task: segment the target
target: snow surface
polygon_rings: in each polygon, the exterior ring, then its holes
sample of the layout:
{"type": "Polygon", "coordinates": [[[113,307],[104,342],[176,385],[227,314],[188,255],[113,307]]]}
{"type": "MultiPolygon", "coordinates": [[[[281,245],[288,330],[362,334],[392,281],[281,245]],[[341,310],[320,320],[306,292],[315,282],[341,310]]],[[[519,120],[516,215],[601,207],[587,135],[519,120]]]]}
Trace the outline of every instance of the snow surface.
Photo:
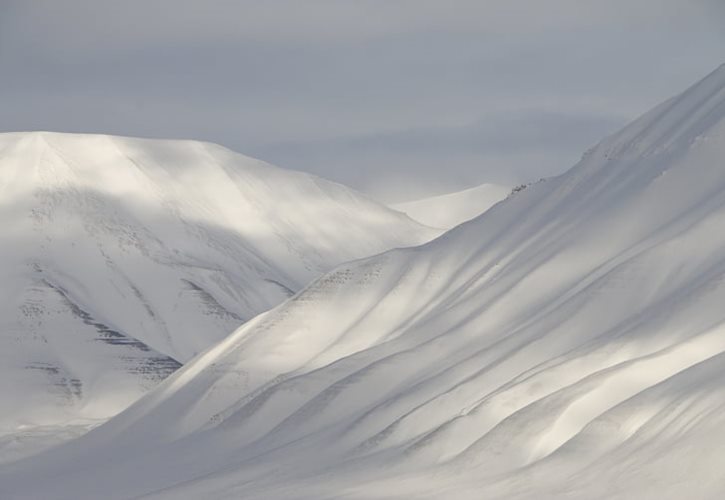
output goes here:
{"type": "Polygon", "coordinates": [[[124,412],[81,437],[35,457],[0,468],[0,497],[13,499],[144,498],[292,498],[299,499],[366,498],[528,498],[722,498],[725,488],[723,444],[725,432],[725,65],[696,86],[660,106],[593,149],[568,173],[518,192],[479,217],[418,248],[399,250],[340,266],[276,308],[257,317],[197,357],[124,412]]]}
{"type": "Polygon", "coordinates": [[[156,141],[96,135],[79,135],[40,132],[0,134],[0,401],[0,461],[25,454],[23,443],[40,443],[56,429],[67,437],[69,420],[79,430],[120,411],[200,351],[224,338],[248,319],[282,302],[316,277],[341,262],[425,241],[436,233],[346,187],[305,174],[280,169],[212,144],[189,141],[156,141]]]}
{"type": "Polygon", "coordinates": [[[392,205],[391,207],[408,215],[413,219],[429,226],[444,229],[449,229],[480,215],[511,193],[511,187],[493,184],[483,184],[465,190],[431,197],[419,200],[392,205]]]}

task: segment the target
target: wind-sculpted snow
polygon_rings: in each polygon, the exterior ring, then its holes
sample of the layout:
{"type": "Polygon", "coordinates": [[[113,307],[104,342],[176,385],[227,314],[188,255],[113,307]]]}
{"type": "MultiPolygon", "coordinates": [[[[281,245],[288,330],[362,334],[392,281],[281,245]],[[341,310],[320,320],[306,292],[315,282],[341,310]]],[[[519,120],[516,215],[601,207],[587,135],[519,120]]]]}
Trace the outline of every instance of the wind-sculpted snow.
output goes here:
{"type": "Polygon", "coordinates": [[[75,419],[95,421],[118,412],[203,349],[225,337],[250,318],[282,302],[314,278],[343,261],[378,253],[389,248],[417,244],[433,236],[435,232],[342,186],[304,174],[283,170],[242,156],[215,145],[189,141],[155,141],[115,137],[38,132],[0,135],[0,408],[0,460],[6,460],[3,443],[17,438],[25,440],[36,425],[45,437],[51,426],[75,419]]]}
{"type": "Polygon", "coordinates": [[[12,463],[0,472],[0,490],[7,498],[306,498],[721,498],[725,490],[722,444],[725,434],[725,172],[725,70],[724,66],[684,94],[664,104],[594,148],[569,173],[522,189],[479,217],[418,248],[402,249],[340,266],[276,308],[252,320],[197,357],[124,412],[80,438],[27,461],[12,463]]]}

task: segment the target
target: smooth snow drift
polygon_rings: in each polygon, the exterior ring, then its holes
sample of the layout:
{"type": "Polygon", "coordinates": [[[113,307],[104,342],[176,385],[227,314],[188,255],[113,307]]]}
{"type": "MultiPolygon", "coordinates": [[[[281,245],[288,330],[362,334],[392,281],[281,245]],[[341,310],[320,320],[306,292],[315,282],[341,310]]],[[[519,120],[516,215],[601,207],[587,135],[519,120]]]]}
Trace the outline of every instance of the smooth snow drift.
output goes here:
{"type": "Polygon", "coordinates": [[[393,208],[407,214],[413,219],[429,226],[444,229],[449,229],[480,215],[511,193],[511,188],[493,184],[484,184],[461,191],[403,203],[392,205],[393,208]]]}
{"type": "Polygon", "coordinates": [[[480,217],[419,248],[394,251],[338,267],[274,310],[259,316],[182,368],[126,411],[78,439],[0,470],[0,497],[14,499],[143,498],[356,498],[721,498],[725,490],[722,444],[725,432],[725,65],[688,91],[652,111],[592,150],[568,173],[518,192],[480,217]]]}
{"type": "Polygon", "coordinates": [[[421,243],[435,233],[345,187],[309,175],[280,169],[210,144],[188,141],[157,141],[104,136],[43,133],[0,134],[0,408],[0,462],[18,446],[30,429],[38,429],[42,438],[51,432],[52,424],[82,417],[78,431],[123,408],[198,352],[226,336],[249,318],[283,301],[314,278],[339,263],[392,248],[421,243]]]}

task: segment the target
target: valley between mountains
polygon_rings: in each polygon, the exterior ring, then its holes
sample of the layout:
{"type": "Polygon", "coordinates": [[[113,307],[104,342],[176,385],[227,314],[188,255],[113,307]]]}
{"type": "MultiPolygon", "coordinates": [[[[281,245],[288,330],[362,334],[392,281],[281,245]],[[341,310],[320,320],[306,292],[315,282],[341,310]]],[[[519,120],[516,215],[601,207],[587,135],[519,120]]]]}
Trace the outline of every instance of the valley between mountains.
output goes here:
{"type": "MultiPolygon", "coordinates": [[[[167,358],[184,364],[170,375],[121,412],[78,438],[0,467],[0,497],[9,499],[146,498],[370,499],[375,498],[537,499],[546,498],[720,498],[725,490],[722,443],[725,436],[725,72],[724,65],[686,91],[659,106],[591,149],[568,172],[513,192],[480,215],[441,234],[341,187],[273,170],[253,162],[243,178],[230,165],[238,156],[209,145],[171,143],[158,149],[133,140],[94,138],[103,147],[118,140],[134,153],[124,168],[83,170],[82,179],[101,179],[107,196],[75,187],[74,196],[41,194],[37,215],[28,202],[3,203],[4,220],[25,221],[5,234],[36,238],[16,254],[3,250],[4,261],[25,263],[7,268],[22,304],[40,304],[28,327],[3,327],[3,351],[19,362],[57,363],[63,348],[39,340],[60,332],[51,313],[77,324],[97,353],[83,355],[99,378],[120,348],[139,353],[114,369],[140,377],[123,365],[163,367],[167,358]],[[224,181],[208,187],[199,173],[201,157],[217,167],[224,181]],[[173,182],[163,162],[172,160],[189,168],[173,182]],[[233,205],[227,191],[248,190],[249,205],[233,205]],[[148,200],[158,200],[159,215],[146,219],[148,200]],[[242,325],[227,336],[232,318],[242,325]],[[260,200],[285,200],[272,208],[260,200]],[[248,292],[262,289],[267,302],[248,292]],[[247,238],[231,238],[233,228],[247,238]],[[83,237],[62,238],[71,231],[83,237]]],[[[2,155],[24,165],[33,151],[38,165],[57,154],[34,144],[47,136],[5,136],[2,155]]],[[[58,375],[41,368],[16,367],[7,359],[2,379],[15,382],[58,375]]],[[[36,182],[4,166],[0,193],[16,182],[35,190],[36,182]]],[[[5,319],[24,309],[5,297],[5,319]]],[[[80,148],[99,165],[106,154],[80,148]]],[[[81,162],[52,160],[73,172],[81,162]]],[[[66,193],[70,185],[61,181],[54,192],[66,193]]]]}

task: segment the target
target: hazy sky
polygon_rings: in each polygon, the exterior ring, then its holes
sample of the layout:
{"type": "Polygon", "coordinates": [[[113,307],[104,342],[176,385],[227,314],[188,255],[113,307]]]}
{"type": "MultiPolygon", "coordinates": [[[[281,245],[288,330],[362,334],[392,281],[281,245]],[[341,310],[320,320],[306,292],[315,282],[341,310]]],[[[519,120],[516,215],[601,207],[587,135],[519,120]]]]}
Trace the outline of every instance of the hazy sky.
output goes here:
{"type": "Polygon", "coordinates": [[[654,105],[698,80],[725,60],[725,0],[263,0],[259,1],[181,0],[0,0],[0,130],[76,131],[209,140],[286,167],[314,172],[392,200],[448,191],[488,181],[509,182],[542,177],[565,170],[593,143],[654,105]]]}

